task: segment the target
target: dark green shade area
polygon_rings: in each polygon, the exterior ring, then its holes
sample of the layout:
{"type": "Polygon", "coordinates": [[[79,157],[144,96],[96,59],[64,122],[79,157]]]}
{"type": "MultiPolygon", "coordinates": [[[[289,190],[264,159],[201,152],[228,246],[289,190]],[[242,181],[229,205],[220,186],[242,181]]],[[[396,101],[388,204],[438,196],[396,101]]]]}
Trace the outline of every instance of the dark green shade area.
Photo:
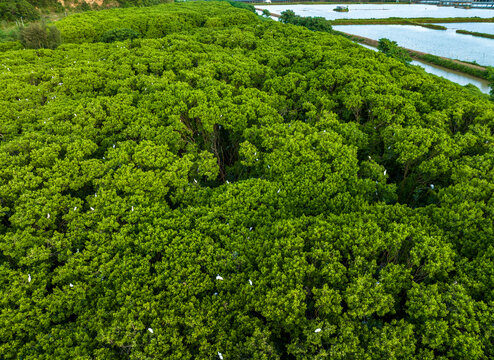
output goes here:
{"type": "Polygon", "coordinates": [[[57,49],[9,50],[0,53],[0,359],[220,359],[282,359],[493,359],[494,264],[494,104],[462,87],[355,44],[340,36],[258,18],[251,12],[222,3],[207,2],[94,12],[69,17],[56,24],[66,42],[75,41],[77,28],[84,44],[61,44],[57,49]],[[109,43],[97,42],[110,29],[133,29],[141,38],[109,43]]]}

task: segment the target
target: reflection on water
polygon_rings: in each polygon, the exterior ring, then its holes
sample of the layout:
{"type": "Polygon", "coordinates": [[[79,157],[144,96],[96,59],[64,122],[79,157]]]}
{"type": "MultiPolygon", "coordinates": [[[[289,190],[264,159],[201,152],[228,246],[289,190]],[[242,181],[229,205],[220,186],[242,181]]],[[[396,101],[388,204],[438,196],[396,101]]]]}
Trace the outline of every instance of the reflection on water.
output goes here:
{"type": "MultiPolygon", "coordinates": [[[[463,86],[469,84],[475,85],[479,89],[484,93],[488,95],[490,90],[488,82],[485,80],[470,76],[470,75],[461,73],[456,71],[444,68],[431,64],[420,61],[415,60],[410,64],[420,66],[427,72],[444,78],[451,81],[459,84],[463,86]]],[[[377,49],[373,47],[363,44],[358,44],[364,47],[372,50],[377,51],[377,49]]]]}
{"type": "Polygon", "coordinates": [[[483,65],[494,66],[494,39],[491,39],[457,34],[454,29],[449,29],[445,31],[439,31],[417,26],[401,25],[341,25],[332,27],[336,30],[377,40],[381,38],[387,38],[395,41],[402,47],[444,57],[472,62],[476,62],[483,65]]]}
{"type": "Polygon", "coordinates": [[[489,18],[494,17],[494,9],[465,9],[450,7],[440,7],[433,5],[427,5],[415,4],[411,5],[405,4],[342,4],[320,5],[263,5],[257,7],[266,8],[271,12],[279,14],[286,9],[292,9],[297,15],[304,16],[320,16],[329,19],[345,19],[347,18],[358,19],[399,17],[406,18],[431,17],[436,18],[461,17],[474,17],[489,18]],[[332,10],[338,6],[348,6],[350,12],[336,12],[332,10]]]}

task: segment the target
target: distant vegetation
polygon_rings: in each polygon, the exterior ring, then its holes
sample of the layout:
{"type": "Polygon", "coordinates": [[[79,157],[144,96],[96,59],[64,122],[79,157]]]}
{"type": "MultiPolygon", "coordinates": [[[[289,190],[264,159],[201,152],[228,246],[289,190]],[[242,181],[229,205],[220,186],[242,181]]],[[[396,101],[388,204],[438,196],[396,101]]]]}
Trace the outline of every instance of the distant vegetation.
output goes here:
{"type": "Polygon", "coordinates": [[[340,36],[267,20],[223,2],[192,2],[145,8],[120,9],[72,15],[56,24],[67,41],[54,49],[8,50],[0,53],[0,332],[1,359],[258,359],[481,360],[494,358],[493,324],[494,312],[494,104],[456,84],[416,69],[381,53],[369,51],[340,36]],[[140,38],[116,41],[120,35],[136,32],[140,38]],[[111,43],[98,42],[106,33],[111,43]]]}
{"type": "Polygon", "coordinates": [[[438,30],[447,30],[447,27],[439,25],[433,24],[422,23],[414,22],[411,21],[410,24],[413,25],[419,26],[431,29],[438,30]]]}
{"type": "Polygon", "coordinates": [[[26,21],[38,20],[40,18],[40,14],[32,4],[26,0],[0,0],[0,21],[13,21],[22,19],[26,21]]]}

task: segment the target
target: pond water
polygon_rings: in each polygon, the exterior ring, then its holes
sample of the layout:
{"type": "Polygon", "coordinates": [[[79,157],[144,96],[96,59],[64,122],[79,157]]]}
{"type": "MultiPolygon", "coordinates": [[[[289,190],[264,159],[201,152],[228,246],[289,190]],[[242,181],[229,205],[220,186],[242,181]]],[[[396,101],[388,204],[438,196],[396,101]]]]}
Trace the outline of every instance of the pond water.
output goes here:
{"type": "MultiPolygon", "coordinates": [[[[459,84],[463,86],[469,84],[471,84],[482,90],[480,91],[489,95],[490,89],[488,81],[481,79],[465,74],[452,70],[448,69],[432,64],[427,63],[420,61],[414,60],[410,63],[413,65],[416,65],[421,67],[427,72],[444,78],[451,81],[459,84]]],[[[372,50],[377,51],[377,49],[373,47],[367,45],[358,43],[360,45],[368,49],[372,50]]]]}
{"type": "Polygon", "coordinates": [[[268,9],[270,12],[279,14],[286,9],[292,9],[297,15],[304,16],[320,16],[329,19],[361,19],[399,17],[404,18],[409,18],[430,17],[437,18],[460,17],[474,17],[489,18],[494,17],[494,9],[465,9],[450,7],[439,7],[435,5],[410,4],[342,4],[320,5],[301,4],[287,5],[263,5],[256,6],[268,9]],[[348,6],[350,12],[336,12],[332,10],[338,6],[348,6]]]}
{"type": "Polygon", "coordinates": [[[437,23],[437,25],[441,25],[447,27],[448,29],[455,30],[455,31],[460,29],[475,32],[485,33],[490,34],[494,34],[494,23],[440,23],[442,24],[437,23]]]}
{"type": "Polygon", "coordinates": [[[467,61],[489,66],[494,66],[494,39],[484,38],[461,34],[456,34],[454,27],[444,31],[430,29],[418,26],[400,25],[339,25],[332,27],[336,30],[377,40],[381,38],[387,38],[397,42],[399,46],[439,56],[467,61]]]}

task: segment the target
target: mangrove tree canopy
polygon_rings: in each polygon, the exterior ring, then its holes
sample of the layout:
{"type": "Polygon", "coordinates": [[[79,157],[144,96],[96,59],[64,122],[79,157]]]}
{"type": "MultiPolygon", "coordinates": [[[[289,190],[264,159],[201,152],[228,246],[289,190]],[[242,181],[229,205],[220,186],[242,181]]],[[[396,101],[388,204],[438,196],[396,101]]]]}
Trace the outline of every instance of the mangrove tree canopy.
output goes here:
{"type": "Polygon", "coordinates": [[[486,359],[494,357],[494,226],[494,105],[459,86],[361,47],[340,36],[257,18],[253,13],[223,3],[198,2],[90,13],[66,18],[57,24],[66,42],[57,48],[0,52],[0,346],[1,359],[400,359],[486,359]],[[140,38],[108,43],[96,42],[110,29],[133,29],[140,38]]]}

